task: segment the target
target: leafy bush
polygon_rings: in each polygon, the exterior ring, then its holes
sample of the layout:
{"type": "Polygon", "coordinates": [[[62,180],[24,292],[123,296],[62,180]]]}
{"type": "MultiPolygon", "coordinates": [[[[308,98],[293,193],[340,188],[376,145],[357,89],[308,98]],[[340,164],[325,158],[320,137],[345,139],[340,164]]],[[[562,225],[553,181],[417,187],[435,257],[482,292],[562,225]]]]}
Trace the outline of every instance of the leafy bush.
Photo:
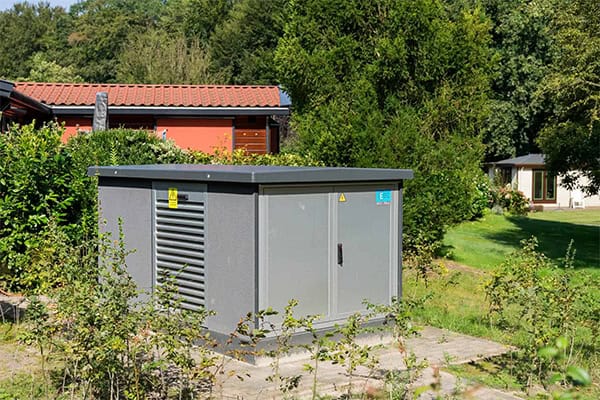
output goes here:
{"type": "Polygon", "coordinates": [[[482,217],[484,213],[490,206],[490,201],[491,191],[490,182],[487,176],[481,174],[477,182],[476,187],[476,191],[473,197],[471,208],[471,219],[477,219],[482,217]]]}
{"type": "Polygon", "coordinates": [[[494,187],[490,190],[491,206],[501,207],[505,211],[515,215],[526,215],[530,209],[529,201],[522,192],[515,189],[514,190],[510,184],[505,186],[498,186],[494,187]]]}
{"type": "Polygon", "coordinates": [[[490,307],[490,321],[500,326],[506,331],[521,338],[518,349],[515,354],[513,370],[523,384],[529,386],[536,382],[545,382],[549,377],[552,365],[537,352],[539,348],[550,345],[555,338],[562,336],[572,338],[569,346],[571,354],[581,349],[585,351],[598,351],[600,344],[598,340],[598,314],[600,310],[597,294],[589,294],[588,286],[595,287],[600,284],[595,276],[578,271],[577,276],[573,272],[573,253],[570,245],[563,266],[559,267],[542,254],[537,251],[537,240],[533,238],[523,242],[523,248],[509,256],[488,282],[485,288],[490,307]]]}
{"type": "Polygon", "coordinates": [[[253,155],[239,150],[232,153],[218,152],[213,155],[182,150],[172,142],[162,140],[152,133],[139,130],[115,129],[74,136],[64,145],[60,140],[64,129],[54,123],[38,129],[31,125],[19,127],[14,125],[6,135],[0,135],[0,286],[13,291],[44,291],[53,286],[61,284],[63,249],[59,248],[53,238],[60,234],[68,238],[66,246],[76,246],[97,235],[97,178],[87,176],[87,167],[94,165],[131,165],[175,163],[282,165],[320,165],[314,158],[291,154],[269,155],[253,155]]]}
{"type": "Polygon", "coordinates": [[[23,338],[26,342],[36,342],[41,352],[42,362],[50,356],[61,358],[59,384],[53,384],[45,372],[46,386],[55,385],[59,392],[70,392],[72,397],[109,399],[132,398],[191,399],[214,380],[208,369],[215,365],[217,358],[211,351],[213,344],[201,327],[210,313],[204,310],[194,311],[178,310],[178,303],[172,281],[168,280],[158,288],[150,301],[140,302],[135,284],[127,273],[125,259],[128,252],[124,247],[122,236],[114,241],[105,236],[78,247],[67,250],[64,266],[64,284],[52,292],[54,302],[51,313],[40,309],[44,305],[33,301],[35,312],[31,313],[30,333],[23,338]],[[98,257],[103,261],[98,266],[98,257]]]}
{"type": "Polygon", "coordinates": [[[13,126],[6,134],[0,135],[0,274],[4,286],[15,289],[32,289],[44,284],[31,260],[44,252],[50,254],[57,249],[45,241],[43,233],[49,223],[57,225],[70,237],[78,237],[79,216],[73,206],[76,200],[71,189],[71,158],[60,149],[61,128],[52,124],[38,129],[31,125],[18,128],[13,126]]]}

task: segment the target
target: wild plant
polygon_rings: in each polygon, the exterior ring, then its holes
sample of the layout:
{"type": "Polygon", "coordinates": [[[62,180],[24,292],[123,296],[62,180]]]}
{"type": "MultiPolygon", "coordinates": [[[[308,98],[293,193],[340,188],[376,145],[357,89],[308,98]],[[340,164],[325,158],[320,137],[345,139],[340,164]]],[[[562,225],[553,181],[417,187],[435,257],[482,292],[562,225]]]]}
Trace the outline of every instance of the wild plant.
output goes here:
{"type": "Polygon", "coordinates": [[[34,313],[34,331],[39,344],[47,344],[40,350],[46,353],[46,348],[62,360],[62,380],[57,391],[73,398],[99,398],[108,399],[131,398],[194,398],[214,382],[210,371],[216,359],[209,351],[210,338],[202,327],[206,318],[212,314],[204,310],[191,311],[181,310],[171,279],[165,279],[154,295],[143,301],[139,297],[140,293],[126,270],[126,250],[122,233],[113,241],[106,235],[88,245],[86,251],[73,249],[71,261],[63,266],[65,284],[52,293],[56,309],[47,318],[43,312],[34,313]],[[199,343],[197,354],[191,354],[199,343]]]}
{"type": "Polygon", "coordinates": [[[554,390],[546,397],[555,400],[572,400],[580,398],[580,394],[577,390],[581,387],[591,386],[592,382],[589,373],[585,369],[573,364],[569,362],[569,354],[572,341],[564,337],[559,337],[553,344],[539,349],[538,356],[548,362],[551,374],[547,381],[542,382],[546,389],[554,387],[554,390]]]}
{"type": "Polygon", "coordinates": [[[349,316],[344,324],[335,325],[334,333],[335,339],[328,354],[328,359],[334,364],[338,364],[343,367],[348,378],[346,396],[351,399],[352,395],[354,378],[358,368],[362,366],[367,368],[371,376],[378,364],[378,359],[374,351],[381,346],[365,344],[360,344],[357,339],[361,334],[366,332],[365,328],[365,324],[369,321],[369,317],[365,314],[358,312],[349,316]]]}
{"type": "MultiPolygon", "coordinates": [[[[570,244],[562,268],[537,251],[538,240],[533,238],[522,243],[523,247],[509,257],[494,274],[485,288],[490,308],[490,322],[499,325],[508,332],[515,333],[520,332],[519,348],[514,355],[515,360],[514,371],[519,379],[529,389],[534,383],[545,381],[548,377],[550,366],[547,359],[541,358],[538,353],[539,348],[549,345],[555,337],[570,337],[568,357],[572,356],[573,350],[577,345],[577,331],[582,327],[593,324],[589,310],[590,306],[597,309],[597,305],[586,305],[586,286],[594,283],[594,277],[585,275],[585,279],[576,279],[573,270],[574,252],[570,244]]],[[[584,274],[580,271],[578,275],[584,274]]]]}
{"type": "Polygon", "coordinates": [[[393,344],[401,354],[405,369],[401,369],[386,371],[384,379],[385,389],[390,398],[395,399],[405,399],[410,393],[410,385],[413,383],[421,376],[422,372],[428,365],[426,361],[419,361],[414,352],[409,349],[406,345],[406,338],[418,335],[422,328],[414,324],[413,317],[413,313],[416,308],[422,307],[431,295],[427,295],[418,299],[401,299],[397,297],[393,297],[389,305],[383,304],[372,304],[366,303],[367,309],[371,312],[373,316],[384,316],[383,328],[387,332],[391,333],[393,344]]]}
{"type": "Polygon", "coordinates": [[[334,343],[332,340],[333,332],[329,331],[324,332],[320,332],[315,328],[314,323],[322,317],[319,315],[309,315],[303,319],[303,328],[311,336],[311,343],[301,346],[309,352],[311,362],[303,364],[303,369],[309,373],[312,377],[311,394],[311,400],[316,400],[318,397],[317,389],[318,383],[319,369],[321,362],[325,361],[331,358],[330,352],[333,347],[334,343]]]}

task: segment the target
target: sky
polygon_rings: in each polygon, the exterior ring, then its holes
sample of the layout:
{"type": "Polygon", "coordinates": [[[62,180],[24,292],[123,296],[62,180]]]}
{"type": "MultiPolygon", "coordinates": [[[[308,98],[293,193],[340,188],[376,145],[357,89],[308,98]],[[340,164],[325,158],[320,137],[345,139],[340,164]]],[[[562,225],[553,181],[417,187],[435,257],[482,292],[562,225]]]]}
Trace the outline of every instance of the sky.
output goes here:
{"type": "MultiPolygon", "coordinates": [[[[76,3],[79,0],[43,0],[46,2],[50,3],[51,6],[63,6],[66,10],[71,5],[76,3]]],[[[0,0],[0,12],[11,8],[15,3],[24,2],[21,0],[0,0]]],[[[28,0],[29,3],[37,4],[40,0],[28,0]]]]}

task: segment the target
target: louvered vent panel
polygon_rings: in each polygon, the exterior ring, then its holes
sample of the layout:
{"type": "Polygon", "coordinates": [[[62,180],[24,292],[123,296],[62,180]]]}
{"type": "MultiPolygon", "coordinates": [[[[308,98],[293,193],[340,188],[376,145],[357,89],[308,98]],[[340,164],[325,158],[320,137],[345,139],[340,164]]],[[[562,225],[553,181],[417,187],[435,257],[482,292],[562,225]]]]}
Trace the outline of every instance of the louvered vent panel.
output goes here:
{"type": "Polygon", "coordinates": [[[156,199],[155,224],[156,268],[157,284],[161,284],[167,274],[173,276],[184,308],[195,310],[202,308],[204,304],[205,293],[204,252],[205,241],[204,234],[204,202],[198,201],[191,201],[179,202],[177,209],[169,209],[167,199],[156,199]]]}

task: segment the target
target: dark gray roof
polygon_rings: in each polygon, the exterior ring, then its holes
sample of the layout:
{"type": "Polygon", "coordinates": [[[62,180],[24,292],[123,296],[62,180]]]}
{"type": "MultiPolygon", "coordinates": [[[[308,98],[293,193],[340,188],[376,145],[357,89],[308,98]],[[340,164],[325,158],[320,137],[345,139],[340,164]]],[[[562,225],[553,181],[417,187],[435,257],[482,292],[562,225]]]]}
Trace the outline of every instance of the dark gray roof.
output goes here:
{"type": "Polygon", "coordinates": [[[541,166],[545,165],[544,158],[543,154],[529,154],[522,156],[499,161],[492,163],[494,165],[519,166],[520,165],[537,165],[541,166]]]}
{"type": "Polygon", "coordinates": [[[160,165],[118,166],[88,167],[88,176],[95,176],[117,178],[130,178],[160,180],[180,180],[206,182],[270,183],[346,182],[381,181],[398,181],[413,178],[413,171],[405,169],[342,168],[310,167],[264,166],[216,165],[181,164],[166,164],[160,165]]]}

